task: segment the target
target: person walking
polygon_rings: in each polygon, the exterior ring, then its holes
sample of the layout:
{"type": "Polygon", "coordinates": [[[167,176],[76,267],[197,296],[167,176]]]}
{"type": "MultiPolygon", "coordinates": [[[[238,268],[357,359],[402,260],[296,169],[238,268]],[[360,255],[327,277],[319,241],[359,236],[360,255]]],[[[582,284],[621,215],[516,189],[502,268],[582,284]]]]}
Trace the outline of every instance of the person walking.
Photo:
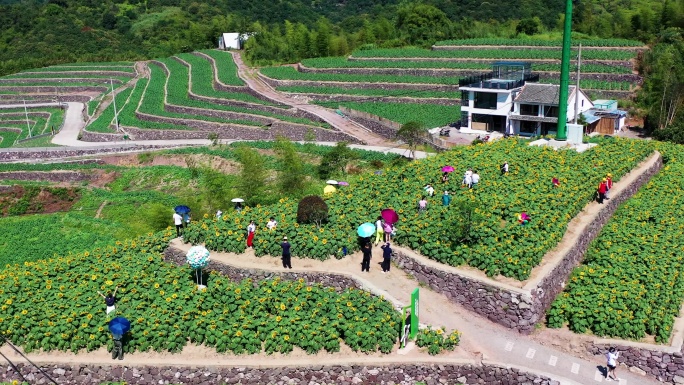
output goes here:
{"type": "Polygon", "coordinates": [[[453,198],[449,195],[448,191],[445,190],[442,196],[442,202],[443,206],[448,206],[450,203],[452,199],[453,198]]]}
{"type": "Polygon", "coordinates": [[[108,314],[114,311],[115,311],[116,295],[117,290],[118,292],[118,286],[117,286],[114,291],[109,293],[108,293],[106,297],[104,294],[99,291],[96,292],[104,299],[106,307],[106,314],[108,314]]]}
{"type": "Polygon", "coordinates": [[[501,174],[502,176],[508,174],[509,170],[509,165],[507,161],[506,161],[500,166],[501,174]]]}
{"type": "Polygon", "coordinates": [[[173,219],[176,229],[177,233],[177,237],[181,237],[182,233],[183,225],[183,217],[175,211],[173,215],[173,219]]]}
{"type": "Polygon", "coordinates": [[[480,178],[479,173],[478,175],[477,171],[474,171],[471,177],[472,182],[471,187],[472,188],[476,187],[479,182],[480,178]]]}
{"type": "Polygon", "coordinates": [[[376,236],[374,244],[376,245],[380,243],[384,238],[384,221],[382,217],[383,216],[378,216],[376,222],[375,221],[376,231],[376,236]]]}
{"type": "Polygon", "coordinates": [[[553,177],[552,180],[552,184],[554,188],[556,188],[560,186],[560,183],[558,178],[557,177],[553,177]]]}
{"type": "Polygon", "coordinates": [[[443,184],[447,184],[449,180],[449,174],[448,172],[444,172],[441,178],[441,183],[443,184]]]}
{"type": "Polygon", "coordinates": [[[384,238],[384,242],[388,242],[390,241],[393,229],[393,228],[392,224],[385,221],[383,221],[383,228],[384,238]]]}
{"type": "Polygon", "coordinates": [[[427,195],[431,197],[435,195],[434,194],[435,190],[434,190],[433,186],[430,185],[432,184],[427,184],[424,188],[425,192],[426,190],[427,195]]]}
{"type": "Polygon", "coordinates": [[[361,267],[362,267],[362,272],[364,271],[369,272],[370,265],[370,261],[372,256],[372,251],[370,242],[365,242],[362,248],[363,256],[361,267]]]}
{"type": "Polygon", "coordinates": [[[123,335],[117,334],[112,334],[113,341],[112,358],[113,359],[123,360],[123,335]]]}
{"type": "Polygon", "coordinates": [[[612,189],[613,185],[612,174],[610,173],[609,172],[606,176],[606,188],[605,199],[610,199],[609,196],[610,190],[612,189]]]}
{"type": "Polygon", "coordinates": [[[284,268],[287,268],[292,269],[291,262],[291,257],[290,250],[291,246],[288,240],[287,236],[284,236],[280,246],[281,246],[282,250],[282,263],[284,268]]]}
{"type": "Polygon", "coordinates": [[[383,249],[383,260],[381,265],[383,270],[383,273],[386,273],[390,271],[390,266],[392,250],[390,246],[390,242],[386,242],[381,248],[383,249]]]}
{"type": "Polygon", "coordinates": [[[418,203],[418,212],[420,213],[425,212],[425,211],[427,207],[427,201],[425,196],[422,196],[420,201],[418,203]]]}
{"type": "Polygon", "coordinates": [[[241,202],[235,202],[234,208],[238,213],[241,212],[241,211],[243,207],[241,202]]]}
{"type": "Polygon", "coordinates": [[[606,380],[611,382],[611,373],[612,375],[612,380],[619,381],[619,378],[615,375],[615,370],[617,366],[617,360],[619,357],[619,353],[614,347],[610,347],[609,351],[606,354],[607,363],[607,367],[606,380]]]}
{"type": "Polygon", "coordinates": [[[220,209],[218,210],[217,210],[216,214],[216,218],[220,220],[223,213],[220,209]]]}
{"type": "Polygon", "coordinates": [[[255,234],[256,229],[256,225],[253,219],[247,227],[248,236],[247,239],[247,247],[249,247],[253,248],[253,241],[255,234]]]}
{"type": "Polygon", "coordinates": [[[607,185],[607,180],[605,177],[599,185],[597,191],[598,193],[598,197],[597,201],[599,204],[603,204],[605,197],[606,199],[607,185]]]}

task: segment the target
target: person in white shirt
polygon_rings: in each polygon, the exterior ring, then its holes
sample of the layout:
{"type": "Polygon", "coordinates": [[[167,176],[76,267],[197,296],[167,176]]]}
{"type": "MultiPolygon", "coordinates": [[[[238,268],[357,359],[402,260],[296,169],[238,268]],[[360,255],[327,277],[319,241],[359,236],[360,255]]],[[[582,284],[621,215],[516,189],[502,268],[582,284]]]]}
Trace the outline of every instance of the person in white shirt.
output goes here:
{"type": "Polygon", "coordinates": [[[434,194],[434,188],[430,185],[432,184],[427,184],[424,188],[428,196],[432,197],[434,194]]]}
{"type": "Polygon", "coordinates": [[[615,374],[615,370],[617,365],[617,361],[619,354],[614,347],[611,347],[607,353],[606,352],[607,366],[608,370],[607,371],[606,378],[607,382],[611,380],[611,373],[612,375],[612,380],[619,381],[615,374]]]}
{"type": "Polygon", "coordinates": [[[479,173],[478,175],[477,171],[474,171],[471,177],[472,183],[471,188],[476,186],[479,182],[480,178],[479,173]]]}
{"type": "Polygon", "coordinates": [[[473,183],[471,174],[466,173],[464,177],[463,184],[469,188],[472,188],[472,183],[473,183]]]}
{"type": "Polygon", "coordinates": [[[217,210],[216,214],[216,218],[219,219],[221,219],[222,213],[223,212],[219,209],[220,210],[217,210]]]}
{"type": "Polygon", "coordinates": [[[267,227],[269,231],[273,231],[277,226],[277,222],[272,216],[269,221],[267,223],[266,227],[267,227]]]}
{"type": "Polygon", "coordinates": [[[503,163],[501,167],[501,175],[504,175],[508,173],[509,171],[509,165],[507,161],[503,163]]]}
{"type": "Polygon", "coordinates": [[[177,237],[180,237],[181,235],[181,230],[183,227],[183,219],[181,215],[174,211],[173,218],[177,233],[177,237]]]}
{"type": "Polygon", "coordinates": [[[253,247],[253,241],[255,234],[256,229],[256,225],[254,221],[250,221],[250,223],[247,228],[248,235],[247,240],[247,247],[253,247]]]}

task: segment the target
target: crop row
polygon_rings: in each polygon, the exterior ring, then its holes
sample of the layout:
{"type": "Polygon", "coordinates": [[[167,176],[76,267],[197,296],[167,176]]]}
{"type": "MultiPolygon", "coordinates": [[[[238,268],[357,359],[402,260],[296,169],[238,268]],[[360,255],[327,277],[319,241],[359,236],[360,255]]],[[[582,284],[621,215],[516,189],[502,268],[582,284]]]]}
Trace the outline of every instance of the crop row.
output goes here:
{"type": "MultiPolygon", "coordinates": [[[[409,61],[359,60],[351,61],[344,57],[327,57],[325,58],[319,58],[305,59],[301,62],[305,67],[314,68],[391,68],[414,69],[418,68],[433,69],[484,70],[491,70],[491,64],[485,63],[454,61],[409,61]]],[[[603,64],[588,63],[581,66],[584,73],[606,73],[627,74],[632,73],[630,68],[622,66],[618,66],[603,64]]],[[[540,64],[532,63],[532,71],[539,71],[560,72],[560,64],[540,64]]]]}
{"type": "Polygon", "coordinates": [[[381,174],[352,176],[347,179],[350,185],[325,199],[329,209],[329,221],[324,227],[296,223],[297,202],[284,198],[277,204],[243,209],[241,213],[227,212],[222,220],[207,219],[191,226],[186,233],[186,240],[196,244],[204,243],[211,249],[240,253],[245,250],[245,229],[251,218],[262,224],[273,215],[279,223],[277,232],[259,231],[255,239],[254,248],[256,255],[277,255],[280,251],[278,240],[284,235],[289,236],[294,256],[322,259],[332,256],[343,257],[343,247],[351,252],[358,249],[356,228],[362,223],[374,220],[382,208],[393,208],[400,214],[395,241],[442,263],[456,266],[467,264],[494,276],[499,274],[521,280],[528,278],[533,267],[537,266],[546,252],[555,247],[565,233],[568,223],[592,198],[599,180],[609,171],[618,180],[653,151],[653,144],[646,141],[631,141],[618,139],[581,153],[528,146],[527,142],[513,140],[501,141],[474,146],[459,147],[427,159],[383,170],[381,174]],[[432,182],[438,190],[448,190],[457,202],[463,201],[475,206],[474,220],[468,233],[456,234],[454,228],[463,224],[462,212],[450,207],[443,207],[438,197],[429,199],[427,212],[417,212],[417,202],[424,193],[423,186],[432,182]],[[469,167],[477,170],[481,177],[478,189],[462,189],[460,176],[469,167]],[[443,165],[453,165],[457,170],[447,184],[438,184],[443,165]],[[522,227],[517,221],[517,215],[524,210],[532,217],[530,224],[522,227]],[[505,176],[500,175],[499,166],[507,160],[511,171],[505,176]],[[560,180],[561,188],[555,188],[551,182],[555,176],[560,180]]]}
{"type": "Polygon", "coordinates": [[[265,352],[290,353],[295,346],[311,354],[323,351],[338,352],[343,342],[355,351],[390,353],[397,342],[401,325],[400,316],[387,301],[364,291],[351,289],[340,292],[318,285],[308,285],[302,281],[266,280],[256,284],[250,280],[234,283],[212,272],[207,289],[200,290],[193,284],[189,267],[180,268],[163,262],[162,252],[171,236],[171,230],[162,235],[153,235],[80,254],[8,267],[0,272],[0,294],[11,294],[0,309],[0,318],[5,336],[28,352],[39,349],[77,352],[83,349],[92,351],[111,344],[111,335],[104,325],[111,316],[105,316],[100,299],[91,295],[97,291],[111,291],[116,285],[120,294],[115,315],[127,317],[133,324],[125,345],[126,351],[164,351],[177,352],[190,342],[215,348],[218,353],[251,354],[265,352]]]}
{"type": "Polygon", "coordinates": [[[56,74],[49,72],[42,73],[21,73],[10,75],[5,76],[0,79],[64,79],[66,80],[74,78],[81,79],[101,79],[105,80],[114,79],[118,80],[124,83],[129,81],[131,77],[121,76],[109,76],[103,75],[96,73],[84,73],[62,74],[56,74]]]}
{"type": "MultiPolygon", "coordinates": [[[[115,62],[83,62],[69,63],[56,65],[56,67],[84,67],[82,66],[89,67],[101,67],[106,69],[110,67],[130,67],[134,66],[135,62],[120,61],[115,62]]],[[[49,66],[45,68],[50,68],[49,66]]]]}
{"type": "MultiPolygon", "coordinates": [[[[580,79],[580,88],[583,89],[608,90],[617,91],[630,91],[635,85],[634,83],[625,81],[612,81],[604,80],[584,79],[580,79]]],[[[540,81],[542,83],[558,84],[558,79],[541,78],[540,81]]]]}
{"type": "Polygon", "coordinates": [[[574,270],[564,291],[554,302],[547,315],[547,322],[550,327],[560,327],[568,323],[571,330],[582,334],[588,330],[597,335],[630,339],[640,339],[649,335],[654,336],[657,342],[664,343],[668,341],[672,332],[674,320],[678,315],[684,296],[684,277],[681,273],[684,269],[684,230],[684,210],[681,177],[684,173],[684,161],[681,157],[683,148],[679,145],[658,143],[658,147],[668,161],[663,169],[633,197],[619,208],[590,247],[582,264],[574,270]]]}
{"type": "Polygon", "coordinates": [[[7,148],[12,147],[23,131],[14,131],[13,129],[21,130],[21,125],[5,124],[0,121],[0,148],[7,148]]]}
{"type": "MultiPolygon", "coordinates": [[[[49,132],[52,126],[56,129],[61,125],[64,118],[64,110],[59,108],[43,107],[39,107],[37,108],[32,108],[28,110],[28,116],[31,122],[31,135],[38,135],[49,132]],[[47,113],[47,118],[43,115],[47,113]]],[[[25,120],[24,109],[22,108],[14,108],[12,109],[0,109],[0,122],[10,120],[25,120]],[[5,115],[10,113],[13,115],[5,115]]],[[[29,137],[28,127],[25,125],[20,125],[22,132],[18,139],[24,139],[29,137]]]]}
{"type": "Polygon", "coordinates": [[[200,52],[213,58],[216,66],[217,76],[220,82],[227,85],[244,86],[244,82],[238,75],[238,71],[237,66],[234,62],[232,55],[228,52],[216,50],[205,50],[200,52]]]}
{"type": "MultiPolygon", "coordinates": [[[[219,104],[195,100],[188,97],[189,81],[189,69],[177,61],[172,59],[167,59],[162,61],[166,66],[169,71],[169,78],[174,80],[168,82],[168,101],[172,104],[206,109],[226,111],[232,112],[240,114],[245,114],[241,124],[263,126],[263,123],[256,122],[252,116],[265,117],[303,124],[314,124],[310,120],[275,114],[267,112],[257,109],[219,104]]],[[[202,62],[206,65],[199,68],[208,68],[209,63],[204,59],[187,53],[180,58],[184,60],[189,59],[192,63],[192,75],[193,93],[197,84],[207,84],[201,82],[207,78],[195,78],[194,65],[197,62],[202,62]]],[[[252,98],[258,100],[249,94],[243,93],[236,93],[239,95],[244,95],[246,99],[252,98]]],[[[208,120],[205,117],[200,120],[208,120]]],[[[207,75],[206,70],[203,74],[207,75]]]]}
{"type": "Polygon", "coordinates": [[[340,105],[352,109],[369,113],[402,124],[413,121],[419,122],[428,128],[442,127],[460,118],[460,106],[445,106],[433,104],[400,103],[382,102],[351,102],[340,102],[318,103],[330,107],[334,105],[340,105]]]}
{"type": "Polygon", "coordinates": [[[176,56],[191,66],[190,74],[192,79],[192,92],[198,95],[216,98],[240,101],[257,104],[260,104],[273,106],[275,104],[263,100],[245,92],[237,92],[219,91],[213,88],[213,83],[214,79],[213,74],[213,70],[211,64],[207,59],[191,54],[180,54],[176,56]]]}
{"type": "Polygon", "coordinates": [[[165,123],[161,123],[138,119],[135,113],[141,100],[145,94],[149,80],[145,78],[139,78],[127,102],[121,110],[119,117],[120,125],[148,129],[161,129],[186,130],[188,127],[165,123]]]}
{"type": "Polygon", "coordinates": [[[291,66],[284,66],[282,67],[267,67],[260,70],[262,74],[273,79],[286,80],[321,81],[349,82],[372,83],[406,83],[429,84],[436,84],[457,85],[460,77],[456,76],[433,77],[429,76],[389,75],[357,75],[347,74],[305,73],[299,72],[291,66]]]}
{"type": "MultiPolygon", "coordinates": [[[[533,49],[510,49],[506,50],[488,49],[446,50],[431,50],[416,48],[390,48],[386,49],[381,49],[359,50],[354,52],[352,56],[361,58],[366,57],[390,58],[397,57],[438,58],[460,58],[483,59],[561,59],[561,52],[555,50],[533,49]]],[[[634,52],[621,50],[587,50],[582,52],[582,60],[615,60],[626,61],[634,58],[636,54],[634,52]]],[[[575,57],[577,52],[573,51],[570,56],[575,57]]]]}
{"type": "MultiPolygon", "coordinates": [[[[549,40],[530,38],[474,38],[472,39],[446,40],[436,42],[435,46],[443,46],[452,45],[457,46],[461,45],[465,46],[486,45],[517,46],[553,46],[562,47],[562,40],[558,39],[549,39],[549,40]]],[[[580,42],[583,46],[590,47],[639,47],[645,44],[637,40],[617,39],[575,39],[571,44],[576,47],[580,42]]]]}
{"type": "Polygon", "coordinates": [[[132,66],[65,66],[61,65],[59,66],[55,66],[30,69],[21,72],[68,72],[73,71],[80,72],[84,71],[89,72],[114,71],[135,73],[135,68],[131,65],[132,66]]]}
{"type": "Polygon", "coordinates": [[[111,103],[105,108],[97,118],[88,125],[87,130],[95,132],[111,133],[113,131],[110,127],[115,118],[114,109],[114,104],[116,105],[119,115],[126,104],[127,99],[131,95],[132,89],[128,88],[116,94],[116,103],[111,103]]]}
{"type": "Polygon", "coordinates": [[[338,95],[353,95],[375,97],[402,97],[425,98],[445,98],[458,99],[461,95],[459,91],[428,91],[406,90],[382,89],[343,88],[333,87],[297,86],[283,86],[276,89],[283,92],[313,94],[338,95]]]}

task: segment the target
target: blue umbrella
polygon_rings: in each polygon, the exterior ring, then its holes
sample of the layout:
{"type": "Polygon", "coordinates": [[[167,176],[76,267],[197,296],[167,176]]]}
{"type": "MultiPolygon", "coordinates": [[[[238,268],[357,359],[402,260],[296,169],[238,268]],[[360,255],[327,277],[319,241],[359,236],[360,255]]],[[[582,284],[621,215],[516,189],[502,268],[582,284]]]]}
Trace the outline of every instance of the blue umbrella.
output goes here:
{"type": "Polygon", "coordinates": [[[357,232],[357,233],[360,237],[364,238],[372,236],[375,232],[375,225],[367,222],[368,223],[364,223],[358,227],[357,232]]]}
{"type": "Polygon", "coordinates": [[[187,206],[183,205],[179,205],[174,208],[174,211],[179,214],[186,214],[190,212],[192,210],[187,206]]]}
{"type": "Polygon", "coordinates": [[[109,322],[109,329],[112,334],[122,335],[129,331],[131,327],[130,321],[123,317],[116,317],[109,322]]]}

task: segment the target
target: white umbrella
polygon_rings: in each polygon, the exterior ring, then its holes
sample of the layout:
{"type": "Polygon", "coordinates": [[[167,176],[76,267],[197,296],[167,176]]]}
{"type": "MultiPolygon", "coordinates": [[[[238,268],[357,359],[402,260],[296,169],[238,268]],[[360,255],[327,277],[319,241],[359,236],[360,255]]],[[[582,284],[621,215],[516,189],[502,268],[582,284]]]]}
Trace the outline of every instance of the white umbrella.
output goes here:
{"type": "Polygon", "coordinates": [[[244,202],[244,199],[240,198],[234,198],[230,201],[236,203],[240,203],[244,202]]]}
{"type": "Polygon", "coordinates": [[[328,180],[326,183],[330,185],[337,185],[338,183],[338,181],[334,180],[328,180]]]}

